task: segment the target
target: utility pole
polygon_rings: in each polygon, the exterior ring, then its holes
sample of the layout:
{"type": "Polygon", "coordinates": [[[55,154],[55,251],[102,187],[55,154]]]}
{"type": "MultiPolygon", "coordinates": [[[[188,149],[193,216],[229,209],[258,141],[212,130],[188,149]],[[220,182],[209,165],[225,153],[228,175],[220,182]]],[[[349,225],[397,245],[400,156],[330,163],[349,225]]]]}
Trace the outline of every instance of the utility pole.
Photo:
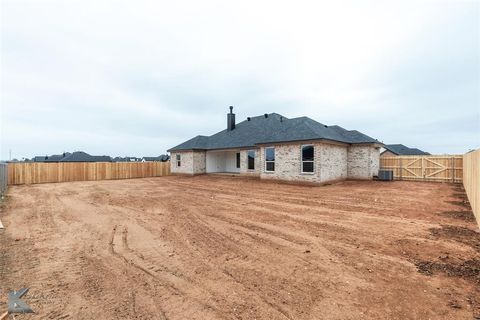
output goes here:
{"type": "Polygon", "coordinates": [[[11,155],[12,151],[11,153],[11,149],[9,149],[9,160],[11,161],[12,160],[11,155]]]}

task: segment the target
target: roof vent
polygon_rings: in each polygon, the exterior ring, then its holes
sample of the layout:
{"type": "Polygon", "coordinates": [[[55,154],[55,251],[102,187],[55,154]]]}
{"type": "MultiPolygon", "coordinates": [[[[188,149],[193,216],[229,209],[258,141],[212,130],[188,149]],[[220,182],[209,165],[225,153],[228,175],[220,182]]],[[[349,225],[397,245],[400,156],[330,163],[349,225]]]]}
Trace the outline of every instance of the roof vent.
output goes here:
{"type": "Polygon", "coordinates": [[[326,128],[328,128],[328,126],[326,125],[323,126],[326,128]]]}
{"type": "Polygon", "coordinates": [[[280,122],[283,122],[283,116],[280,116],[280,122]]]}
{"type": "Polygon", "coordinates": [[[247,121],[251,121],[251,118],[249,117],[247,117],[247,121]]]}
{"type": "Polygon", "coordinates": [[[264,115],[265,118],[268,118],[268,114],[266,112],[264,115]]]}

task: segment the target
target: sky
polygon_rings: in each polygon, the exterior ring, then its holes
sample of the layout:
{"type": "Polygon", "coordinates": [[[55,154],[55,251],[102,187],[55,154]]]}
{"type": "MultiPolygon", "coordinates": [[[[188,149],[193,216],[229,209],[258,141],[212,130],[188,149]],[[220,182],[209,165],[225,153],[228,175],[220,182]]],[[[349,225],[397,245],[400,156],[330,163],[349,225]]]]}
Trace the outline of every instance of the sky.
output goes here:
{"type": "Polygon", "coordinates": [[[386,144],[400,143],[436,154],[460,154],[480,146],[480,1],[220,1],[150,1],[0,0],[1,53],[0,76],[0,159],[19,158],[81,150],[96,155],[125,156],[151,156],[165,153],[167,149],[199,134],[210,135],[226,128],[228,106],[233,105],[238,123],[251,116],[274,112],[290,117],[307,116],[326,125],[336,124],[350,130],[358,130],[386,144]]]}

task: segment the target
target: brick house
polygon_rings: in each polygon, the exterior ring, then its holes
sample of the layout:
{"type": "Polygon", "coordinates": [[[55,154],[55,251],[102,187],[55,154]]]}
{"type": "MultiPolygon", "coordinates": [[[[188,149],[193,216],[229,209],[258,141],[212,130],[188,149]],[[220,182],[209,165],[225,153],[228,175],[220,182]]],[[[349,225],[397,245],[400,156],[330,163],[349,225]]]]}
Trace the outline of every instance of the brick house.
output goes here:
{"type": "Polygon", "coordinates": [[[273,179],[320,183],[350,178],[355,179],[370,179],[378,174],[381,143],[374,139],[355,130],[350,131],[338,126],[326,126],[307,117],[302,117],[289,119],[278,114],[272,113],[249,118],[242,122],[235,124],[235,115],[230,106],[230,112],[227,116],[227,128],[211,136],[197,136],[168,150],[171,154],[171,173],[176,174],[185,174],[226,173],[257,176],[263,179],[273,179]]]}

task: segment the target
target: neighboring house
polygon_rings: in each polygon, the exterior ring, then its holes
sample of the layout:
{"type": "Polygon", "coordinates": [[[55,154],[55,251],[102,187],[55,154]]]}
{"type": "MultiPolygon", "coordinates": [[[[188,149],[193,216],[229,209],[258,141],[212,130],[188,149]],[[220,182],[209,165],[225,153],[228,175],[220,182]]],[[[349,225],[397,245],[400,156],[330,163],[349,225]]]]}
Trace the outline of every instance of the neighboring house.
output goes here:
{"type": "Polygon", "coordinates": [[[426,152],[423,151],[416,148],[410,148],[404,145],[400,144],[393,144],[389,145],[385,145],[383,146],[383,150],[381,150],[381,155],[382,157],[389,156],[411,156],[426,155],[430,155],[430,153],[426,152]]]}
{"type": "Polygon", "coordinates": [[[171,154],[171,172],[181,174],[198,174],[224,172],[258,176],[263,179],[275,179],[312,182],[323,182],[350,178],[359,179],[370,179],[378,174],[379,166],[379,149],[382,144],[376,140],[355,130],[349,131],[338,126],[326,126],[307,117],[289,119],[278,114],[272,113],[249,118],[242,122],[235,124],[235,115],[230,106],[230,112],[227,116],[227,129],[210,136],[197,136],[168,150],[171,154]]]}
{"type": "Polygon", "coordinates": [[[32,158],[32,161],[35,162],[45,162],[45,159],[48,157],[46,156],[36,156],[32,158]]]}
{"type": "Polygon", "coordinates": [[[36,156],[33,158],[33,162],[42,162],[46,163],[55,162],[110,162],[112,161],[111,157],[107,156],[93,156],[81,151],[77,151],[72,153],[64,153],[59,155],[43,156],[36,156]]]}
{"type": "Polygon", "coordinates": [[[111,160],[114,162],[140,162],[142,160],[141,158],[133,157],[116,157],[111,160]]]}
{"type": "Polygon", "coordinates": [[[67,153],[69,152],[58,155],[55,155],[47,156],[43,162],[60,162],[66,157],[71,155],[71,153],[67,153]]]}
{"type": "Polygon", "coordinates": [[[161,155],[157,157],[143,157],[141,161],[144,162],[150,161],[159,162],[165,162],[169,160],[171,158],[167,155],[161,155]]]}
{"type": "Polygon", "coordinates": [[[93,156],[81,151],[77,151],[70,154],[59,161],[62,162],[111,162],[112,160],[110,156],[93,156]]]}

